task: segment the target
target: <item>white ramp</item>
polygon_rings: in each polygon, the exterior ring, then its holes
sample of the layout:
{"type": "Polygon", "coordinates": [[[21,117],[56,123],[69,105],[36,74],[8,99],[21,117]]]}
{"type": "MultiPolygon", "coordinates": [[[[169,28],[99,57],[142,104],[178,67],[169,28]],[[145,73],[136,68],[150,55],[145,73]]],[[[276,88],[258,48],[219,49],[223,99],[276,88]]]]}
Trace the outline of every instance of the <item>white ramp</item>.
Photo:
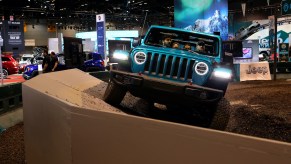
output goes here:
{"type": "Polygon", "coordinates": [[[102,100],[98,100],[83,93],[84,90],[93,87],[99,87],[103,85],[101,81],[76,69],[41,75],[24,83],[23,88],[24,118],[25,151],[27,163],[32,164],[113,164],[153,164],[151,163],[164,164],[223,163],[258,163],[271,164],[275,163],[286,164],[291,164],[291,144],[287,143],[245,136],[207,129],[162,121],[127,115],[106,104],[102,100]],[[91,105],[83,105],[90,101],[91,105]]]}

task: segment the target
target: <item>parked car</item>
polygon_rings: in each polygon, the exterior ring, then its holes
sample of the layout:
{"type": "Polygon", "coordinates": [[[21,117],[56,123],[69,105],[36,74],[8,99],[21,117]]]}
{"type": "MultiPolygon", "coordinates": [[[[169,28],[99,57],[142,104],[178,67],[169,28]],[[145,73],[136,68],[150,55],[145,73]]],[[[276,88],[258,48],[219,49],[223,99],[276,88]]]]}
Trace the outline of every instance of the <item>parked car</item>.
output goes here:
{"type": "Polygon", "coordinates": [[[32,65],[33,64],[42,64],[44,57],[41,55],[37,55],[39,56],[35,56],[33,59],[32,65]]]}
{"type": "MultiPolygon", "coordinates": [[[[23,74],[24,79],[28,80],[36,76],[41,72],[42,72],[42,61],[43,57],[37,57],[34,59],[34,63],[36,64],[31,64],[26,66],[24,71],[23,74]]],[[[57,54],[58,59],[59,63],[57,69],[57,71],[66,69],[65,62],[64,63],[64,58],[63,54],[57,54]]]]}
{"type": "Polygon", "coordinates": [[[19,62],[19,73],[22,73],[23,72],[26,65],[32,64],[34,57],[34,55],[32,54],[23,54],[19,62]]]}
{"type": "Polygon", "coordinates": [[[22,75],[24,79],[28,80],[38,75],[40,70],[41,72],[42,70],[42,65],[40,64],[29,64],[31,65],[27,65],[24,70],[23,75],[22,75]]]}
{"type": "Polygon", "coordinates": [[[5,77],[11,74],[17,74],[19,70],[19,63],[14,59],[12,55],[1,55],[2,62],[3,72],[4,77],[5,77]]]}
{"type": "Polygon", "coordinates": [[[94,52],[90,52],[88,56],[90,57],[88,58],[92,58],[91,59],[84,61],[84,63],[82,67],[82,70],[86,72],[93,71],[104,71],[105,69],[104,61],[101,54],[94,52]]]}

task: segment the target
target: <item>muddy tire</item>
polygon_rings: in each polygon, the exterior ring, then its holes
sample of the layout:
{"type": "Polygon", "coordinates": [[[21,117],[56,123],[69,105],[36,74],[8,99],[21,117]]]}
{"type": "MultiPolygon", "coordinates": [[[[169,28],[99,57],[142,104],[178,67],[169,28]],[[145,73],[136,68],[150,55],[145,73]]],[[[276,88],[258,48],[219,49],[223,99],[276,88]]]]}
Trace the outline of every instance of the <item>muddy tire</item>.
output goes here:
{"type": "Polygon", "coordinates": [[[153,102],[149,100],[143,99],[141,99],[137,102],[139,106],[139,109],[138,109],[141,115],[146,116],[151,116],[152,114],[152,110],[154,110],[154,102],[153,102]]]}
{"type": "Polygon", "coordinates": [[[209,117],[210,117],[209,128],[219,130],[225,130],[228,124],[230,117],[230,105],[228,101],[224,98],[222,98],[216,105],[212,104],[214,105],[210,106],[211,110],[209,117]]]}
{"type": "Polygon", "coordinates": [[[112,105],[119,105],[123,99],[127,91],[126,88],[123,87],[118,85],[111,80],[108,83],[108,85],[103,96],[103,100],[108,103],[112,105]]]}

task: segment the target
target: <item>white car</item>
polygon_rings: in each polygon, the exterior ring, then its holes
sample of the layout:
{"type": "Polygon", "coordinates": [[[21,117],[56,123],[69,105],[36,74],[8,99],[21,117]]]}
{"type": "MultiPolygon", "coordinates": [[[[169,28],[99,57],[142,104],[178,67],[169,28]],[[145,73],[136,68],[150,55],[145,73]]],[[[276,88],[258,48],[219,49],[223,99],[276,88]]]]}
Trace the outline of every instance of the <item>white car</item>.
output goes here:
{"type": "Polygon", "coordinates": [[[28,65],[32,64],[32,59],[33,61],[34,55],[32,54],[23,54],[21,57],[20,61],[19,62],[19,73],[23,72],[26,65],[28,65]]]}
{"type": "Polygon", "coordinates": [[[35,57],[34,56],[33,54],[23,54],[21,57],[20,62],[19,60],[19,64],[31,64],[31,60],[35,57]]]}

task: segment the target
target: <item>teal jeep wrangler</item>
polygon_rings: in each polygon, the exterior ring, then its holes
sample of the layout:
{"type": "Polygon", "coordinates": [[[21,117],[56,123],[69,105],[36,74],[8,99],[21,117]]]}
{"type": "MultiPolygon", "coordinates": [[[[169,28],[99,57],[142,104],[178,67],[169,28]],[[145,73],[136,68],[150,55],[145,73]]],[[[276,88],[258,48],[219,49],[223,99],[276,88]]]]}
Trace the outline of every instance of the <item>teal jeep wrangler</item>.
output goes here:
{"type": "Polygon", "coordinates": [[[110,80],[103,97],[106,102],[113,105],[120,104],[128,90],[133,95],[150,101],[167,105],[190,105],[201,103],[216,105],[226,92],[228,84],[232,78],[232,70],[229,66],[224,64],[223,59],[222,41],[220,36],[210,34],[194,32],[176,28],[159,26],[151,26],[143,39],[130,52],[123,54],[123,61],[121,61],[110,70],[110,80]]]}

